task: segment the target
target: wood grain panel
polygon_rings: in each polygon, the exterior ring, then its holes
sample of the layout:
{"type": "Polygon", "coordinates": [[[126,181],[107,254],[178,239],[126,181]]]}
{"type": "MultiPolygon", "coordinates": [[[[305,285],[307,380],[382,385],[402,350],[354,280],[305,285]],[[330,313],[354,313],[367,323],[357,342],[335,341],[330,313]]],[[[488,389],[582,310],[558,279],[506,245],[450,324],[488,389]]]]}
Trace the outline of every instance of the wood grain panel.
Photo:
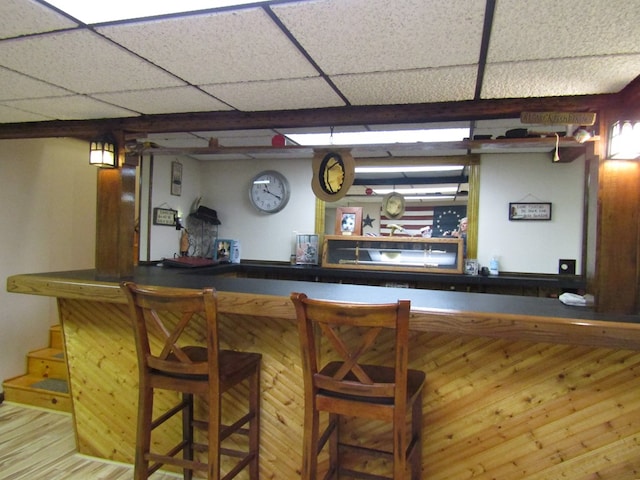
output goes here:
{"type": "Polygon", "coordinates": [[[597,302],[596,307],[598,311],[616,313],[637,313],[639,305],[638,295],[640,266],[638,257],[640,213],[640,163],[635,161],[605,160],[600,163],[599,177],[598,216],[600,220],[596,255],[598,291],[596,296],[597,302]]]}
{"type": "MultiPolygon", "coordinates": [[[[640,355],[638,351],[444,333],[412,332],[410,348],[411,366],[427,372],[427,386],[424,405],[423,479],[548,479],[552,478],[633,480],[640,477],[640,355]]],[[[133,342],[124,304],[67,299],[59,302],[71,372],[71,389],[76,417],[78,445],[82,453],[121,461],[132,462],[136,411],[137,375],[133,342]]],[[[262,374],[261,477],[287,480],[300,477],[303,397],[296,328],[291,320],[251,315],[222,313],[220,317],[222,345],[263,353],[262,374]]],[[[383,425],[349,421],[356,441],[371,439],[383,445],[389,436],[383,425]]],[[[374,462],[381,472],[388,467],[387,461],[374,462]]],[[[241,390],[236,398],[238,403],[244,398],[241,390]]],[[[234,414],[227,403],[226,414],[234,414]]],[[[178,435],[170,430],[165,436],[178,435]]]]}

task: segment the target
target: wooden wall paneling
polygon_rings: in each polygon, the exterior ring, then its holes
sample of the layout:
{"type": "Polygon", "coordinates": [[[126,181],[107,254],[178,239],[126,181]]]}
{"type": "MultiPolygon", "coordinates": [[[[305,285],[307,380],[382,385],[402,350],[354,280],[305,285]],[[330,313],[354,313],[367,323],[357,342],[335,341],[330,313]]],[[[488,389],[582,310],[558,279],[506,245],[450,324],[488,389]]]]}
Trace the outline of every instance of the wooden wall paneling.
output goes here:
{"type": "Polygon", "coordinates": [[[640,161],[605,160],[600,163],[598,207],[599,225],[596,258],[596,276],[597,280],[596,303],[596,310],[600,312],[633,314],[638,312],[638,274],[640,267],[639,257],[640,251],[639,236],[640,206],[640,161]]]}
{"type": "Polygon", "coordinates": [[[125,278],[133,275],[133,249],[135,233],[135,167],[130,165],[125,165],[117,169],[99,169],[98,174],[96,231],[96,248],[95,267],[99,276],[106,278],[125,278]]]}
{"type": "MultiPolygon", "coordinates": [[[[412,332],[410,343],[410,366],[427,372],[424,408],[423,478],[438,480],[457,478],[538,480],[551,478],[636,480],[640,471],[640,351],[435,332],[412,332]]],[[[126,462],[132,462],[137,398],[137,370],[132,333],[124,304],[68,299],[59,300],[65,336],[80,453],[126,462]]],[[[226,309],[220,316],[222,346],[259,352],[263,354],[262,370],[261,477],[286,480],[299,477],[303,415],[303,391],[296,326],[288,312],[284,319],[231,312],[226,309]]],[[[385,426],[366,422],[356,425],[355,441],[370,439],[383,444],[388,434],[385,426]]],[[[385,461],[372,463],[381,472],[389,467],[385,461]]],[[[225,415],[233,414],[233,401],[224,405],[225,415]]],[[[193,341],[203,341],[199,333],[193,331],[193,341]]],[[[179,435],[170,429],[164,436],[179,435]]]]}

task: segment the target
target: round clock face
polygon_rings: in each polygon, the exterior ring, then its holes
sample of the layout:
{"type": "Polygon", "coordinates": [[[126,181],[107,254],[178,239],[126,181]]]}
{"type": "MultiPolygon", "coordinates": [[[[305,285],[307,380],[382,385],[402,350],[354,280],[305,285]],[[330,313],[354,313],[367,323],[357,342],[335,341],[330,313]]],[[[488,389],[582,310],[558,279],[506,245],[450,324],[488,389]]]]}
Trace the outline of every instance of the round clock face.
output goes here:
{"type": "Polygon", "coordinates": [[[264,171],[254,177],[249,187],[249,194],[251,203],[260,211],[266,213],[274,213],[278,212],[284,208],[288,202],[290,194],[289,185],[287,180],[281,173],[274,171],[264,171]]]}

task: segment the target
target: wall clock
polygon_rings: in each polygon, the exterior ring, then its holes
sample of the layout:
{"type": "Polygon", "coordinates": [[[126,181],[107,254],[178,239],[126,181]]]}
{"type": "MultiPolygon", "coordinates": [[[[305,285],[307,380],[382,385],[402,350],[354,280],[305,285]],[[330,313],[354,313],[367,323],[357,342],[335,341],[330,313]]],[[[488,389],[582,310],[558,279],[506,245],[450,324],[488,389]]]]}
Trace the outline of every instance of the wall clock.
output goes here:
{"type": "Polygon", "coordinates": [[[288,181],[280,172],[269,170],[257,174],[252,180],[249,186],[249,197],[252,204],[258,211],[265,213],[271,214],[279,212],[285,207],[289,200],[290,194],[290,189],[288,181]]]}

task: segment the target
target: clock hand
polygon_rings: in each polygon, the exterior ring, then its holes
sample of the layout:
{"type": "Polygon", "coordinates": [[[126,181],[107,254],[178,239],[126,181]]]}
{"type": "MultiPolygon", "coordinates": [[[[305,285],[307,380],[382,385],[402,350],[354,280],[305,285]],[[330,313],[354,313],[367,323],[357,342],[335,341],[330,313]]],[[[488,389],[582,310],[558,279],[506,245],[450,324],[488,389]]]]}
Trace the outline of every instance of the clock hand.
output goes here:
{"type": "Polygon", "coordinates": [[[266,185],[264,187],[264,191],[269,194],[275,197],[279,200],[281,200],[281,196],[278,195],[270,191],[266,185]]]}

